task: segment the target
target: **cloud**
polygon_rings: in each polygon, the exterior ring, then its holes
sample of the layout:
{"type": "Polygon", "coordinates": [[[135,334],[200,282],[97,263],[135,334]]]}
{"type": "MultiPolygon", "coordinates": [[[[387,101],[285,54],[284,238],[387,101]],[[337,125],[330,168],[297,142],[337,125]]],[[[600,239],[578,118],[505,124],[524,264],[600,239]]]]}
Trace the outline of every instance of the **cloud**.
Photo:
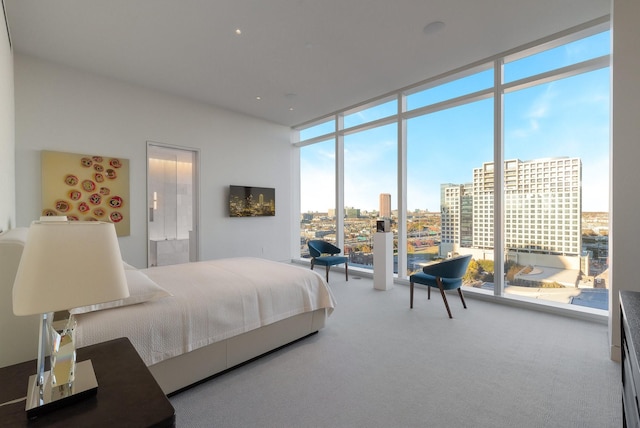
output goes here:
{"type": "Polygon", "coordinates": [[[507,129],[508,135],[512,138],[520,140],[529,138],[540,133],[542,131],[545,120],[552,116],[552,108],[557,98],[557,93],[554,89],[554,83],[536,87],[516,93],[514,98],[507,97],[507,109],[514,109],[515,112],[519,109],[524,109],[519,119],[516,119],[517,123],[526,123],[527,126],[512,126],[507,129]],[[528,91],[536,91],[540,93],[530,102],[529,106],[523,105],[522,94],[526,95],[528,91]]]}

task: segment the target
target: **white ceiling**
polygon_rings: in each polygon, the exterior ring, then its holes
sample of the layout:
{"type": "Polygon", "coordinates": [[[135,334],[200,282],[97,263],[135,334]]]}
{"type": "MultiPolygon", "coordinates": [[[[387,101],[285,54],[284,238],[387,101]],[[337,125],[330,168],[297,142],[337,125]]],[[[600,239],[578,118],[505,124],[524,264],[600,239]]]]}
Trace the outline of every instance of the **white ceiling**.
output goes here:
{"type": "Polygon", "coordinates": [[[608,14],[610,10],[610,0],[55,0],[4,0],[15,51],[53,61],[286,125],[295,125],[355,104],[608,14]],[[422,29],[431,21],[443,21],[446,27],[427,36],[422,29]]]}

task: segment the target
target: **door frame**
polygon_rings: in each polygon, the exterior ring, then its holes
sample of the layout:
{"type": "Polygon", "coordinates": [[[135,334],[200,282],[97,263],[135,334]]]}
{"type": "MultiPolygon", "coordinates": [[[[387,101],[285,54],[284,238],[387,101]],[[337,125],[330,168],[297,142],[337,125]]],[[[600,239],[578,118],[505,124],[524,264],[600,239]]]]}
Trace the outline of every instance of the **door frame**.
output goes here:
{"type": "Polygon", "coordinates": [[[191,242],[191,235],[189,244],[190,248],[190,261],[199,261],[200,249],[200,227],[199,223],[200,215],[200,149],[192,147],[182,146],[169,144],[147,140],[146,143],[146,201],[145,209],[146,217],[146,232],[147,250],[146,259],[147,267],[150,267],[150,249],[151,245],[150,236],[150,212],[149,207],[153,202],[150,194],[149,171],[150,148],[155,147],[192,153],[193,157],[193,228],[192,235],[196,243],[191,242]]]}

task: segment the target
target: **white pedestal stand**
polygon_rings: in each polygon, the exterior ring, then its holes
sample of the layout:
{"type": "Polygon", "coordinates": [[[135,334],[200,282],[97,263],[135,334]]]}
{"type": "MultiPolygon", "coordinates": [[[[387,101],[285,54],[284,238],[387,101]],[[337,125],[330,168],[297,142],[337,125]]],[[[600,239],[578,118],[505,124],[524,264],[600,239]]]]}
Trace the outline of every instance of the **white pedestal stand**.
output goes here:
{"type": "Polygon", "coordinates": [[[393,233],[389,232],[376,232],[374,236],[373,260],[374,266],[374,288],[378,290],[388,290],[393,288],[393,233]]]}

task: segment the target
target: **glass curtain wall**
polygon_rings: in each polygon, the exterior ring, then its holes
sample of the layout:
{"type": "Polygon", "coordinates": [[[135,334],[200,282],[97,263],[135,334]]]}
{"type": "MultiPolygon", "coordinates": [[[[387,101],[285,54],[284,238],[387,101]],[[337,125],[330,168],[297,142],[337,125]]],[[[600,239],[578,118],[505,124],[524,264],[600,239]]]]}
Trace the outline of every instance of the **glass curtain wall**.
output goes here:
{"type": "Polygon", "coordinates": [[[301,207],[300,240],[300,255],[304,258],[309,258],[308,241],[315,239],[324,239],[336,245],[336,211],[335,184],[336,180],[335,167],[335,141],[333,139],[302,147],[300,151],[300,201],[301,207]]]}
{"type": "Polygon", "coordinates": [[[384,218],[390,220],[392,229],[396,229],[395,236],[397,243],[397,229],[394,225],[397,211],[397,123],[387,125],[349,134],[344,137],[344,203],[345,207],[344,220],[344,252],[349,258],[349,266],[373,269],[374,235],[376,231],[376,220],[384,218]]]}
{"type": "MultiPolygon", "coordinates": [[[[505,293],[607,310],[608,306],[607,273],[608,261],[609,93],[609,68],[603,68],[515,90],[504,96],[505,130],[504,152],[506,185],[503,200],[505,212],[505,262],[506,284],[505,293]]],[[[585,54],[577,46],[596,48],[609,45],[608,32],[563,47],[562,52],[555,52],[553,62],[561,66],[572,63],[577,54],[581,59],[585,54]]],[[[548,57],[552,51],[537,55],[548,57]]]]}
{"type": "Polygon", "coordinates": [[[473,191],[473,181],[474,169],[493,159],[493,99],[490,98],[416,117],[407,121],[407,258],[406,276],[418,271],[426,264],[457,255],[473,253],[474,259],[484,266],[485,276],[476,280],[478,287],[488,275],[493,275],[493,247],[473,246],[473,220],[481,218],[490,225],[492,217],[488,209],[478,210],[473,191]]]}
{"type": "MultiPolygon", "coordinates": [[[[463,253],[474,255],[464,283],[480,292],[546,301],[607,310],[609,146],[609,63],[610,41],[609,22],[603,18],[547,39],[470,66],[403,89],[381,101],[368,103],[373,107],[346,110],[335,116],[334,142],[343,139],[344,176],[334,169],[337,186],[344,191],[345,221],[351,215],[360,221],[346,223],[343,231],[337,229],[338,243],[342,232],[345,244],[362,243],[358,251],[371,250],[367,237],[372,227],[361,219],[380,217],[379,194],[390,193],[396,219],[407,218],[405,223],[396,225],[406,243],[396,249],[407,264],[398,270],[398,278],[406,278],[426,263],[463,253]],[[384,163],[374,163],[373,157],[384,153],[384,163]]],[[[304,138],[306,127],[298,127],[303,145],[315,143],[312,136],[304,138]]],[[[301,180],[305,181],[304,162],[301,180]]]]}

